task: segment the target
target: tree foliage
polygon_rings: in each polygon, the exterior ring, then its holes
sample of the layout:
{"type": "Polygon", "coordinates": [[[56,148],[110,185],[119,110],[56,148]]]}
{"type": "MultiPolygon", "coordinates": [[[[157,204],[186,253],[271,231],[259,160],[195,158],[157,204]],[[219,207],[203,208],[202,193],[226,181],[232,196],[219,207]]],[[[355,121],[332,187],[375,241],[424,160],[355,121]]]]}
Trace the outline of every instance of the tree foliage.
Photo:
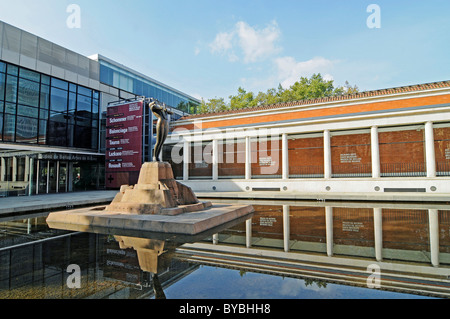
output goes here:
{"type": "Polygon", "coordinates": [[[352,86],[346,81],[344,86],[334,87],[334,80],[325,80],[320,73],[311,76],[310,78],[302,77],[289,88],[285,89],[280,84],[277,89],[273,88],[269,89],[265,92],[260,92],[256,95],[252,92],[248,92],[240,86],[236,95],[229,96],[229,101],[227,104],[223,98],[216,98],[206,101],[202,100],[198,113],[204,113],[217,112],[247,108],[256,107],[256,106],[297,101],[350,94],[356,93],[360,92],[357,86],[352,86]]]}

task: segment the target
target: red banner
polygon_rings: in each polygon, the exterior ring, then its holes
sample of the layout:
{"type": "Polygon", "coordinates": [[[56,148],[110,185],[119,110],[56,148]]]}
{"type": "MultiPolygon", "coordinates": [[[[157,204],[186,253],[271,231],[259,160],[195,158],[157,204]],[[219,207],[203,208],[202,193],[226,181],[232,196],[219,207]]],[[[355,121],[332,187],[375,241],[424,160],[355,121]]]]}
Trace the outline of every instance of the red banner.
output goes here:
{"type": "Polygon", "coordinates": [[[105,167],[106,179],[106,188],[118,188],[122,185],[132,185],[136,183],[142,163],[143,111],[143,101],[137,101],[107,107],[106,124],[106,163],[105,167]]]}

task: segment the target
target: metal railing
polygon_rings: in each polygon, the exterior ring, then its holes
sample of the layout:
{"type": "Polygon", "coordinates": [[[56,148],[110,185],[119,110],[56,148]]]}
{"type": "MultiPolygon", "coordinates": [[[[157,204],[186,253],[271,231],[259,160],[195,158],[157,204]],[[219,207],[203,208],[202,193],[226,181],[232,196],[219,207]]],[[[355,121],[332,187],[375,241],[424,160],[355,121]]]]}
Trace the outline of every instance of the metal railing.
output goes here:
{"type": "Polygon", "coordinates": [[[367,163],[369,164],[353,164],[333,165],[332,168],[332,177],[336,178],[355,177],[371,177],[372,175],[372,167],[371,163],[367,163]]]}
{"type": "Polygon", "coordinates": [[[323,178],[324,176],[324,169],[323,165],[309,165],[305,166],[290,166],[289,169],[289,178],[323,178]]]}
{"type": "Polygon", "coordinates": [[[436,168],[436,175],[439,176],[450,176],[450,162],[438,162],[436,168]]]}
{"type": "Polygon", "coordinates": [[[381,166],[381,177],[417,177],[426,176],[426,163],[382,163],[381,166]]]}

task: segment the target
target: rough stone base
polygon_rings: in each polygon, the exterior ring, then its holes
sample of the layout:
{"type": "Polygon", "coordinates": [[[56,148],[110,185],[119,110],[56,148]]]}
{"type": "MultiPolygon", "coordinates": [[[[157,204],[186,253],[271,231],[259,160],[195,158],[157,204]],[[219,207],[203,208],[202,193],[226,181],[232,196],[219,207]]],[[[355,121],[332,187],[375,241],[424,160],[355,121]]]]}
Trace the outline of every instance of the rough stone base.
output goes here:
{"type": "Polygon", "coordinates": [[[205,210],[182,214],[174,216],[166,215],[147,215],[112,213],[104,210],[105,206],[64,211],[52,213],[47,217],[47,223],[51,228],[75,231],[94,232],[109,234],[123,234],[129,231],[138,231],[171,234],[196,235],[239,219],[251,217],[255,209],[250,205],[214,204],[205,210]]]}

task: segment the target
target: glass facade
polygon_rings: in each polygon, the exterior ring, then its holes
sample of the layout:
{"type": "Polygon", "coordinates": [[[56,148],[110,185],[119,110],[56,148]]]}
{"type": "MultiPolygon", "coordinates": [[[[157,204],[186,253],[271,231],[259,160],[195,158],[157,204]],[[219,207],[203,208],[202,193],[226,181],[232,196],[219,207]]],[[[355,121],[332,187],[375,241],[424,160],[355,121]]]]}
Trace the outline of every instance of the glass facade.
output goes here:
{"type": "Polygon", "coordinates": [[[158,83],[145,78],[114,65],[103,60],[99,60],[100,66],[100,82],[114,87],[124,91],[129,92],[138,96],[144,96],[150,98],[154,98],[168,106],[178,109],[186,113],[195,114],[200,103],[197,101],[187,96],[170,89],[158,83]]]}
{"type": "Polygon", "coordinates": [[[99,134],[99,92],[88,88],[7,63],[0,61],[0,142],[23,143],[97,150],[99,134]]]}

